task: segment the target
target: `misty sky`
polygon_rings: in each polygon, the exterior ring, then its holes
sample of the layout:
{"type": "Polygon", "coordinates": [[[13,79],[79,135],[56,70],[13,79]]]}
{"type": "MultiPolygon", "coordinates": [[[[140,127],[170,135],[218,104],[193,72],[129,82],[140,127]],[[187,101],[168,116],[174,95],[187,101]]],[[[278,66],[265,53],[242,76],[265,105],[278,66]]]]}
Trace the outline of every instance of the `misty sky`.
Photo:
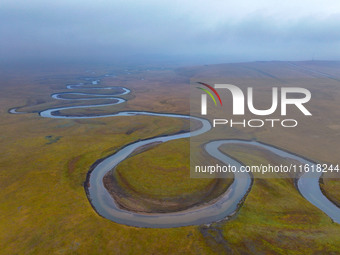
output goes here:
{"type": "Polygon", "coordinates": [[[174,59],[196,59],[202,62],[229,62],[263,60],[304,60],[317,59],[340,60],[340,1],[334,0],[315,1],[311,0],[290,0],[282,1],[256,0],[234,1],[212,0],[208,1],[198,0],[181,1],[173,0],[145,0],[139,1],[123,0],[99,0],[95,1],[81,0],[36,1],[0,0],[0,62],[36,60],[100,60],[104,61],[165,58],[174,59]]]}

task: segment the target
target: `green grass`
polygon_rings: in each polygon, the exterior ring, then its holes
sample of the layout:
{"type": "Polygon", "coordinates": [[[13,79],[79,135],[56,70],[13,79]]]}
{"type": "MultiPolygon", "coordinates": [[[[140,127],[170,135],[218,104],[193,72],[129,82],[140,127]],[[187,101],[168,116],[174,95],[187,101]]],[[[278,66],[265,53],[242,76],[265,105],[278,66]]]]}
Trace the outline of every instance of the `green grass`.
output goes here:
{"type": "MultiPolygon", "coordinates": [[[[6,109],[20,105],[40,104],[33,109],[38,110],[61,104],[48,96],[52,93],[65,90],[65,83],[79,82],[74,78],[85,74],[80,70],[65,69],[49,73],[16,72],[1,78],[0,95],[0,144],[1,148],[0,161],[0,254],[218,254],[228,250],[236,254],[340,254],[340,225],[331,222],[328,216],[312,205],[299,194],[291,179],[255,179],[252,189],[236,217],[230,221],[213,224],[208,227],[196,226],[168,229],[144,229],[124,226],[105,219],[96,214],[86,197],[83,186],[89,168],[96,160],[112,154],[127,143],[163,134],[170,134],[187,128],[189,124],[180,120],[145,116],[108,118],[88,120],[60,120],[41,118],[36,114],[8,115],[6,109]],[[48,144],[47,136],[60,139],[48,144]],[[58,72],[64,75],[59,79],[54,78],[58,72]]],[[[287,81],[293,86],[311,86],[313,99],[311,103],[313,118],[301,121],[301,128],[276,132],[269,130],[226,130],[225,136],[236,138],[256,138],[319,161],[337,163],[339,147],[338,132],[339,106],[334,98],[338,96],[338,82],[294,77],[287,81]]],[[[133,89],[135,97],[123,106],[125,110],[140,110],[188,113],[188,89],[178,93],[178,88],[184,89],[190,77],[196,80],[218,78],[219,82],[262,86],[272,86],[274,82],[269,82],[261,77],[248,74],[242,78],[234,76],[239,73],[243,76],[245,68],[237,64],[177,70],[178,75],[171,71],[152,71],[144,73],[145,81],[136,82],[140,74],[133,74],[128,77],[103,79],[103,85],[122,85],[133,89]]],[[[179,159],[180,150],[185,156],[185,140],[164,144],[129,159],[130,168],[122,170],[122,174],[129,174],[123,170],[133,170],[136,158],[140,157],[145,167],[144,173],[154,173],[139,177],[141,182],[148,183],[148,191],[134,183],[137,189],[157,198],[157,186],[147,182],[150,177],[156,182],[166,182],[165,176],[178,179],[183,175],[181,163],[169,162],[168,153],[175,153],[179,159]],[[156,175],[152,166],[156,155],[158,168],[164,175],[156,175]]],[[[262,152],[255,152],[248,149],[234,147],[234,157],[251,164],[278,160],[262,152]]],[[[189,193],[204,186],[198,181],[191,182],[189,189],[184,184],[190,181],[186,179],[179,183],[171,180],[163,188],[175,196],[182,189],[187,189],[189,193]]],[[[324,181],[328,192],[338,197],[338,181],[324,181]]],[[[276,65],[272,64],[274,73],[285,71],[293,77],[290,67],[285,69],[282,62],[276,65]]],[[[258,62],[259,68],[269,68],[258,62]]],[[[111,107],[107,112],[117,108],[111,107]]]]}
{"type": "Polygon", "coordinates": [[[46,119],[33,115],[3,115],[2,124],[2,147],[7,149],[1,155],[1,181],[0,208],[1,212],[0,221],[1,254],[121,254],[152,253],[156,254],[177,253],[194,254],[198,251],[209,252],[209,248],[205,246],[199,233],[194,227],[171,229],[140,229],[117,224],[98,216],[91,206],[86,196],[83,186],[87,172],[92,164],[98,159],[113,153],[122,146],[139,138],[146,138],[150,136],[176,132],[176,128],[170,125],[167,119],[154,117],[138,117],[120,118],[77,122],[72,120],[56,120],[46,119]],[[130,134],[125,135],[125,128],[133,119],[145,127],[130,134]],[[47,145],[45,137],[50,135],[63,137],[57,142],[47,145]],[[155,125],[154,118],[159,120],[155,125]],[[148,130],[154,130],[150,134],[148,130]]]}
{"type": "Polygon", "coordinates": [[[232,179],[200,179],[190,178],[189,162],[190,156],[188,139],[181,139],[152,146],[146,150],[127,159],[117,166],[114,172],[109,174],[114,178],[106,182],[116,183],[115,187],[111,191],[118,203],[125,207],[135,211],[152,212],[166,212],[183,210],[195,205],[207,202],[217,197],[225,191],[232,181],[232,179]],[[114,195],[117,193],[121,195],[114,195]]]}
{"type": "Polygon", "coordinates": [[[119,177],[129,182],[129,185],[138,193],[157,198],[168,197],[175,197],[192,193],[203,189],[214,181],[213,179],[194,179],[190,178],[189,165],[189,160],[190,156],[189,149],[189,140],[172,141],[162,144],[146,152],[137,155],[128,159],[120,164],[116,170],[119,177]]]}
{"type": "MultiPolygon", "coordinates": [[[[340,249],[340,228],[339,224],[333,223],[327,215],[304,199],[295,188],[293,180],[288,178],[255,178],[253,186],[247,198],[236,219],[221,225],[220,228],[223,229],[223,236],[228,242],[231,248],[235,248],[240,254],[244,253],[265,254],[312,254],[316,253],[325,254],[336,254],[340,249]]],[[[240,146],[224,146],[223,151],[243,162],[250,165],[257,165],[260,161],[263,163],[273,163],[277,159],[270,153],[260,150],[256,152],[248,148],[240,146]]]]}
{"type": "Polygon", "coordinates": [[[330,198],[331,201],[340,207],[340,186],[339,184],[340,180],[339,175],[340,173],[336,173],[330,174],[327,173],[322,180],[320,184],[322,190],[326,196],[330,198]]]}

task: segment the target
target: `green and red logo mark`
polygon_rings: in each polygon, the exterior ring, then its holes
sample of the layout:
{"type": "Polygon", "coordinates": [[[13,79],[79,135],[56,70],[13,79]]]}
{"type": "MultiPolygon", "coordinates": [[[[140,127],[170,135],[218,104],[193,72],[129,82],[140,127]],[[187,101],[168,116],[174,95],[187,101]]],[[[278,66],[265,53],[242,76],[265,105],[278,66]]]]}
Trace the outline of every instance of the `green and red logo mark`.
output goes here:
{"type": "MultiPolygon", "coordinates": [[[[212,91],[217,97],[222,107],[222,105],[223,105],[220,97],[218,93],[211,85],[201,82],[197,82],[197,83],[202,85],[206,87],[212,91]]],[[[210,91],[206,89],[199,87],[195,87],[202,90],[208,94],[212,99],[214,101],[215,105],[217,105],[216,101],[214,97],[210,91]]]]}

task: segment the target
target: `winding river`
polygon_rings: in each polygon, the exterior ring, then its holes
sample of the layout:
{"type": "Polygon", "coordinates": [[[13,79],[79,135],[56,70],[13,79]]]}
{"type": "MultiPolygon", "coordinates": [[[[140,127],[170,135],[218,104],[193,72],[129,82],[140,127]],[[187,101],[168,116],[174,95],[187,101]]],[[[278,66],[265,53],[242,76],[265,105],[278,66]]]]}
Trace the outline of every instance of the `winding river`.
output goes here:
{"type": "MultiPolygon", "coordinates": [[[[195,131],[165,136],[160,136],[138,141],[130,144],[124,147],[114,154],[102,160],[93,166],[92,170],[88,175],[87,182],[85,188],[90,202],[98,214],[112,221],[122,224],[139,227],[166,228],[194,225],[208,224],[226,219],[234,215],[238,210],[251,188],[252,184],[252,178],[248,173],[242,172],[236,172],[234,175],[234,180],[226,192],[210,202],[181,211],[168,213],[137,213],[120,208],[104,186],[103,181],[104,175],[128,157],[138,148],[156,142],[163,142],[195,136],[208,132],[211,128],[210,122],[204,119],[187,115],[138,111],[127,111],[104,115],[86,116],[79,116],[63,115],[61,111],[72,109],[99,107],[111,105],[116,105],[127,101],[119,97],[130,93],[129,89],[122,87],[94,87],[101,81],[97,79],[92,79],[91,88],[82,83],[73,85],[67,85],[67,89],[73,90],[78,89],[95,90],[102,89],[115,91],[111,95],[89,93],[71,92],[55,93],[51,95],[52,98],[60,100],[88,100],[109,99],[113,102],[102,104],[90,104],[79,106],[72,106],[62,107],[44,110],[39,113],[41,117],[65,119],[82,119],[140,115],[149,116],[158,116],[172,118],[193,119],[202,123],[201,127],[195,131]],[[71,98],[66,96],[68,95],[77,96],[82,98],[71,98]]],[[[325,197],[320,189],[319,180],[321,173],[314,173],[310,172],[304,174],[298,179],[297,184],[298,189],[302,196],[329,216],[335,222],[340,223],[340,209],[325,197]]],[[[296,160],[304,164],[313,165],[314,163],[304,158],[267,144],[260,143],[255,141],[250,141],[230,139],[209,142],[204,146],[208,154],[222,162],[223,164],[236,166],[239,169],[242,164],[218,150],[220,146],[227,144],[238,144],[255,146],[269,151],[284,158],[288,158],[296,160]]],[[[18,113],[25,113],[13,108],[8,111],[13,114],[18,113]]]]}

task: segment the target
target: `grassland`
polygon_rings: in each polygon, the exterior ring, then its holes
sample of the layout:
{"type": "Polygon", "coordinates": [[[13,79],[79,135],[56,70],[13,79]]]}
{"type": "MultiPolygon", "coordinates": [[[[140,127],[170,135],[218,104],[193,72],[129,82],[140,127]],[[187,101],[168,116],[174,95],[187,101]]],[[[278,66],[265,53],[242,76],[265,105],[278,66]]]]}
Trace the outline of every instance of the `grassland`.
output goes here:
{"type": "Polygon", "coordinates": [[[231,183],[233,179],[192,179],[188,173],[190,155],[189,150],[189,139],[183,139],[178,141],[173,141],[159,145],[157,147],[129,158],[120,164],[113,172],[109,172],[104,180],[107,188],[121,206],[133,211],[146,212],[167,212],[183,210],[202,203],[206,203],[222,194],[228,187],[231,183]]]}
{"type": "MultiPolygon", "coordinates": [[[[180,120],[145,116],[106,118],[87,120],[60,120],[41,118],[36,113],[13,115],[7,114],[7,109],[16,106],[26,106],[22,111],[37,111],[70,103],[50,99],[50,93],[66,91],[65,84],[79,83],[79,77],[87,77],[83,69],[55,69],[51,71],[1,71],[0,100],[0,114],[1,118],[0,133],[1,150],[0,159],[0,211],[0,254],[219,254],[340,254],[340,225],[332,222],[326,215],[303,198],[296,189],[292,179],[255,179],[252,189],[238,214],[231,221],[215,223],[210,226],[193,226],[169,229],[146,229],[129,227],[112,222],[97,215],[88,201],[83,186],[88,169],[98,159],[110,155],[126,144],[137,140],[164,134],[171,134],[186,128],[188,124],[180,120]]],[[[110,112],[118,110],[140,110],[189,114],[188,81],[204,80],[212,83],[217,80],[247,86],[256,86],[265,90],[274,84],[305,87],[312,91],[313,98],[310,105],[314,118],[301,120],[300,127],[293,130],[278,129],[274,132],[270,130],[228,129],[224,133],[231,138],[255,138],[321,162],[337,163],[339,151],[339,105],[337,100],[339,92],[339,81],[321,78],[317,74],[299,70],[285,63],[252,63],[186,68],[175,70],[140,70],[127,74],[122,72],[116,77],[107,77],[101,82],[102,86],[125,86],[132,89],[130,100],[117,108],[108,106],[100,112],[110,112]]],[[[191,195],[200,190],[205,190],[210,180],[198,181],[194,179],[184,178],[188,163],[185,159],[188,152],[186,142],[178,140],[160,145],[132,157],[118,167],[121,176],[140,193],[157,200],[170,196],[175,199],[181,192],[191,195]],[[157,185],[171,179],[161,190],[157,185]],[[144,164],[142,177],[137,164],[144,164]],[[178,163],[172,157],[182,158],[178,163]],[[157,162],[156,168],[152,167],[153,162],[157,162]]],[[[279,159],[260,151],[255,152],[245,148],[222,148],[226,152],[248,164],[256,164],[260,162],[275,162],[279,159]]],[[[339,64],[327,65],[310,62],[298,64],[338,75],[339,64]]],[[[324,189],[338,199],[338,181],[324,179],[324,189]]],[[[108,69],[98,68],[96,75],[107,73],[108,69]]]]}
{"type": "MultiPolygon", "coordinates": [[[[336,254],[339,250],[339,234],[340,228],[338,224],[332,222],[327,216],[304,199],[295,188],[294,180],[290,178],[273,178],[267,179],[255,178],[252,189],[245,202],[236,219],[225,223],[217,224],[210,227],[211,232],[216,234],[219,233],[225,239],[230,250],[237,251],[236,254],[245,254],[249,253],[256,254],[336,254]]],[[[261,150],[256,151],[242,146],[223,146],[222,151],[243,162],[248,165],[259,165],[259,163],[282,163],[282,159],[278,161],[278,158],[270,153],[266,153],[261,150]]],[[[220,243],[219,248],[224,248],[220,243]]]]}
{"type": "Polygon", "coordinates": [[[322,192],[334,203],[340,207],[340,186],[339,184],[340,180],[338,172],[337,175],[338,178],[334,178],[334,174],[330,179],[327,175],[321,180],[320,185],[322,192]]]}

